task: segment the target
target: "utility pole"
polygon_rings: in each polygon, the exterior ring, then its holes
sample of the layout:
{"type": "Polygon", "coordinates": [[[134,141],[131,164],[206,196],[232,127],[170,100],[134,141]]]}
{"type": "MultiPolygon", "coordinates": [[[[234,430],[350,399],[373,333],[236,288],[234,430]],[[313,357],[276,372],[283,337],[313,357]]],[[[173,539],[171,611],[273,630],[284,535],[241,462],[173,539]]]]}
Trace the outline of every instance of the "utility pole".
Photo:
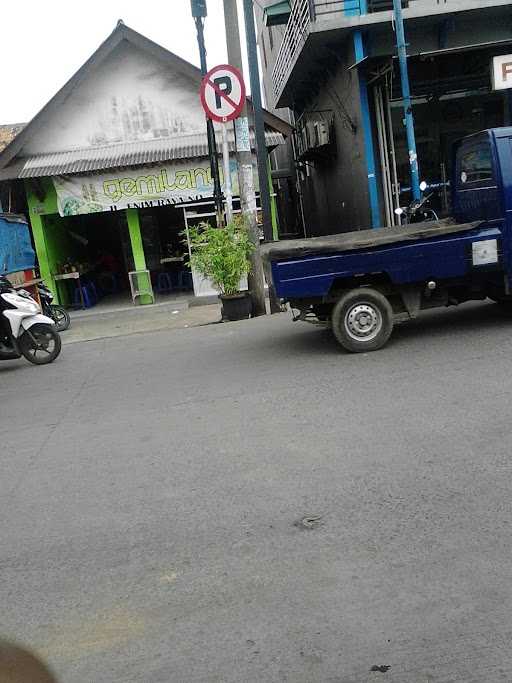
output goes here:
{"type": "MultiPolygon", "coordinates": [[[[251,96],[253,108],[256,144],[261,211],[262,212],[264,240],[273,241],[273,232],[271,214],[271,202],[268,173],[269,165],[265,136],[263,113],[261,98],[261,90],[253,9],[253,0],[243,0],[248,62],[250,76],[251,96]]],[[[270,307],[271,313],[282,312],[271,282],[268,282],[270,307]]]]}
{"type": "Polygon", "coordinates": [[[402,10],[402,0],[393,0],[393,8],[397,47],[401,78],[401,85],[408,149],[412,194],[413,201],[419,201],[421,196],[414,124],[407,63],[407,51],[402,10]]]}
{"type": "MultiPolygon", "coordinates": [[[[252,156],[249,131],[249,122],[246,101],[244,106],[239,118],[235,120],[236,156],[238,171],[241,209],[248,226],[251,241],[254,246],[251,256],[251,270],[248,277],[249,289],[253,303],[253,316],[266,315],[264,280],[260,249],[260,237],[257,219],[256,195],[254,185],[252,156]]],[[[228,63],[243,73],[242,56],[241,51],[236,0],[223,0],[228,56],[228,63]]]]}
{"type": "Polygon", "coordinates": [[[273,237],[271,218],[271,204],[268,180],[268,164],[264,125],[261,97],[256,38],[253,11],[253,0],[243,0],[244,14],[251,93],[251,98],[253,107],[255,131],[261,206],[263,218],[263,229],[265,240],[271,241],[273,237]]]}
{"type": "MultiPolygon", "coordinates": [[[[218,159],[214,127],[213,122],[210,118],[206,117],[208,148],[209,152],[211,173],[214,186],[214,198],[218,227],[223,227],[224,223],[223,206],[218,159]]],[[[207,72],[206,51],[204,37],[204,19],[207,15],[206,0],[191,0],[191,11],[196,25],[198,45],[199,49],[201,74],[204,78],[207,72]]]]}

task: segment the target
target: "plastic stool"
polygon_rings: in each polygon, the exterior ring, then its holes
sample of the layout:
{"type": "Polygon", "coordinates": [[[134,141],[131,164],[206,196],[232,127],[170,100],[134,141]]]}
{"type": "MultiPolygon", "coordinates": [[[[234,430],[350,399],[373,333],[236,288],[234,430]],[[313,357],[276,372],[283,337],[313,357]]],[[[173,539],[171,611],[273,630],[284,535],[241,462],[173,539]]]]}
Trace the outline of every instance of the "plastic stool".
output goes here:
{"type": "Polygon", "coordinates": [[[82,292],[83,300],[83,308],[89,308],[92,306],[88,290],[86,286],[76,287],[74,294],[73,304],[77,307],[82,308],[82,301],[81,297],[80,292],[82,292]]]}
{"type": "Polygon", "coordinates": [[[162,272],[158,274],[157,291],[160,294],[167,293],[171,293],[173,290],[173,286],[171,277],[169,273],[165,272],[162,272]]]}
{"type": "Polygon", "coordinates": [[[192,289],[193,289],[192,273],[189,271],[179,271],[179,288],[186,291],[192,289]]]}
{"type": "Polygon", "coordinates": [[[98,289],[93,281],[88,281],[87,286],[89,290],[91,295],[91,299],[96,303],[99,301],[100,297],[98,290],[98,289]]]}
{"type": "Polygon", "coordinates": [[[95,286],[93,282],[88,282],[85,287],[86,287],[88,293],[91,306],[95,305],[98,301],[98,294],[95,286]]]}

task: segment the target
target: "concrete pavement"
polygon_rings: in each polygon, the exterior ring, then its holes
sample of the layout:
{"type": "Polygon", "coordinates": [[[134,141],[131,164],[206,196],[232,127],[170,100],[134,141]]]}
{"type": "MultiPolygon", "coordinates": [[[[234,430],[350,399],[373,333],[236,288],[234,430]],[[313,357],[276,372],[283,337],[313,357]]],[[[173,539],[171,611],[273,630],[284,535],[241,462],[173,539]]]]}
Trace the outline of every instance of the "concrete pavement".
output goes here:
{"type": "Polygon", "coordinates": [[[238,323],[159,332],[67,345],[54,366],[38,368],[21,361],[0,364],[2,475],[0,479],[1,548],[0,632],[32,645],[47,658],[63,683],[273,682],[314,683],[495,683],[512,680],[510,564],[512,540],[510,392],[512,323],[494,305],[480,304],[425,315],[420,321],[397,329],[389,347],[372,354],[355,356],[342,353],[326,331],[291,321],[287,315],[238,323]],[[385,673],[372,668],[390,666],[385,673]]]}
{"type": "Polygon", "coordinates": [[[221,318],[220,303],[190,306],[187,299],[183,298],[167,303],[143,306],[125,306],[117,308],[105,309],[101,307],[71,313],[71,327],[61,335],[64,344],[125,336],[135,334],[192,327],[218,322],[221,318]]]}

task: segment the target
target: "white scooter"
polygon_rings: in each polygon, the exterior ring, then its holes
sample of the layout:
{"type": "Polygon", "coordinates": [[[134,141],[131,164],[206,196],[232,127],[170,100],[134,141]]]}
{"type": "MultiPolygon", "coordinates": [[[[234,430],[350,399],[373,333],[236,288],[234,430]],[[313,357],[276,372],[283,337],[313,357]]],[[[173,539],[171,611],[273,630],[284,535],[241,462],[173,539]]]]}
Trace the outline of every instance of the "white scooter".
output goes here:
{"type": "Polygon", "coordinates": [[[51,363],[57,358],[61,350],[61,339],[52,319],[41,314],[41,309],[38,303],[24,290],[16,291],[5,277],[0,275],[0,360],[7,360],[16,359],[24,356],[29,362],[39,365],[51,363]]]}

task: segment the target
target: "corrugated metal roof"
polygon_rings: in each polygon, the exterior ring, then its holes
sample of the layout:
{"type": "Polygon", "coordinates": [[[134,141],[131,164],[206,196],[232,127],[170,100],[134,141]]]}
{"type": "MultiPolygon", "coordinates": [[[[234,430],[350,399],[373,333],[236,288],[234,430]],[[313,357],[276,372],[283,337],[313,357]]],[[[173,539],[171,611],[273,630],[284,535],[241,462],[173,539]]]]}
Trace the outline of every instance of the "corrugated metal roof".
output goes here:
{"type": "MultiPolygon", "coordinates": [[[[75,174],[176,160],[182,160],[208,156],[207,134],[194,134],[176,137],[116,144],[33,156],[24,159],[18,158],[14,166],[3,169],[0,174],[2,178],[31,178],[75,174]]],[[[270,131],[265,132],[267,147],[272,148],[284,143],[284,138],[281,133],[270,131]]],[[[232,131],[227,139],[230,151],[235,151],[235,144],[232,131]]],[[[254,136],[251,132],[251,140],[254,145],[254,136]]],[[[218,140],[219,153],[220,145],[218,140]]]]}

